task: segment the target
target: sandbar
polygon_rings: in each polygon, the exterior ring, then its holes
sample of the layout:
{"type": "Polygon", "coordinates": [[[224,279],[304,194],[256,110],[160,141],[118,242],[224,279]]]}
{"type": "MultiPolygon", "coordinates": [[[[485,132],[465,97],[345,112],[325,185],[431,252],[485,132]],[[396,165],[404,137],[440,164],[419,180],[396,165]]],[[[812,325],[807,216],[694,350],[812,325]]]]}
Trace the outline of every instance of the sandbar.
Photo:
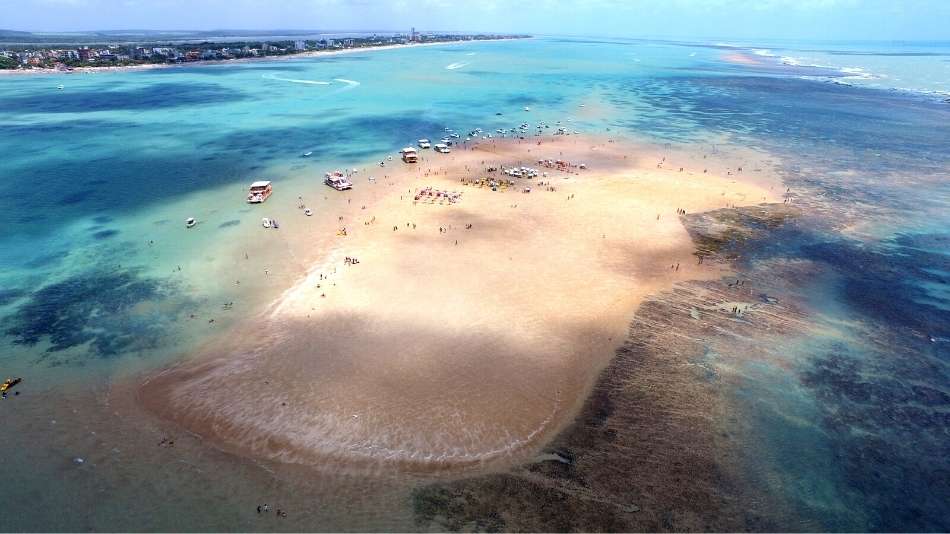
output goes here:
{"type": "Polygon", "coordinates": [[[539,138],[484,140],[443,155],[426,150],[419,165],[387,160],[372,183],[359,178],[351,192],[322,191],[318,194],[342,197],[305,231],[289,239],[298,256],[312,258],[278,297],[179,365],[144,378],[137,397],[149,411],[227,451],[257,459],[309,465],[440,472],[502,467],[524,460],[573,419],[597,377],[626,336],[634,312],[644,299],[681,281],[719,278],[722,267],[700,263],[680,215],[733,206],[775,202],[780,198],[779,180],[752,174],[749,160],[744,174],[731,162],[714,164],[697,150],[688,155],[594,135],[570,135],[539,138]],[[488,167],[531,165],[548,175],[495,188],[475,181],[485,177],[506,178],[488,167]],[[586,166],[557,170],[538,166],[539,159],[559,159],[586,166]],[[428,189],[458,194],[456,202],[419,192],[428,189]]]}

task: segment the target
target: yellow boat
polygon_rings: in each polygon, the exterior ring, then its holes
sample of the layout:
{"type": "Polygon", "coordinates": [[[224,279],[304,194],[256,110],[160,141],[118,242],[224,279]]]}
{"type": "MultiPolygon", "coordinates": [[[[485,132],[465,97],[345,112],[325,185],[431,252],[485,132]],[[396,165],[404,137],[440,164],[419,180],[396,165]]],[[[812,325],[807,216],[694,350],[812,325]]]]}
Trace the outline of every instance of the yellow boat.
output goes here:
{"type": "Polygon", "coordinates": [[[23,380],[20,378],[7,378],[0,386],[0,393],[5,393],[23,380]]]}

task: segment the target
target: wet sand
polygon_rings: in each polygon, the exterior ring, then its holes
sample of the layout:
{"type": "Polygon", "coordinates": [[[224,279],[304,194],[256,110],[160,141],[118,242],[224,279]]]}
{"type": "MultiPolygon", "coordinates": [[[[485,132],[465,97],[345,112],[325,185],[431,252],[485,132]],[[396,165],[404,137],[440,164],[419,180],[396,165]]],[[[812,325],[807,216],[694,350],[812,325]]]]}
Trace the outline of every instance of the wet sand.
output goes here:
{"type": "MultiPolygon", "coordinates": [[[[758,452],[751,444],[762,442],[731,395],[744,380],[739,361],[779,361],[784,339],[808,331],[801,303],[768,298],[783,289],[775,286],[814,276],[811,266],[776,263],[759,273],[744,272],[713,280],[685,280],[644,300],[631,322],[628,333],[609,365],[603,370],[576,419],[532,460],[506,472],[432,484],[415,489],[413,502],[418,528],[423,530],[554,531],[760,531],[820,529],[820,523],[801,520],[760,465],[751,465],[758,452]]],[[[800,214],[796,208],[779,204],[735,210],[727,209],[682,217],[706,263],[732,266],[746,241],[770,238],[769,230],[800,214]]]]}
{"type": "Polygon", "coordinates": [[[345,469],[404,469],[420,472],[498,469],[523,461],[573,419],[597,377],[626,336],[634,312],[647,296],[667,289],[680,280],[718,280],[725,266],[697,263],[693,243],[676,210],[693,213],[731,206],[778,201],[777,187],[761,176],[727,175],[724,167],[704,173],[699,151],[663,162],[656,149],[586,136],[568,136],[537,141],[485,141],[475,148],[445,156],[424,151],[424,160],[414,167],[394,161],[375,171],[375,185],[358,175],[354,192],[325,191],[340,198],[301,230],[287,235],[287,253],[295,258],[266,275],[288,286],[280,297],[184,363],[145,379],[137,396],[148,410],[227,451],[254,458],[345,469]],[[587,163],[588,169],[566,173],[540,168],[550,176],[523,180],[505,191],[462,184],[459,180],[484,177],[486,166],[535,164],[542,157],[587,163]],[[417,191],[426,187],[463,193],[458,203],[414,201],[417,191]],[[345,257],[359,258],[358,265],[345,264],[345,257]]]}

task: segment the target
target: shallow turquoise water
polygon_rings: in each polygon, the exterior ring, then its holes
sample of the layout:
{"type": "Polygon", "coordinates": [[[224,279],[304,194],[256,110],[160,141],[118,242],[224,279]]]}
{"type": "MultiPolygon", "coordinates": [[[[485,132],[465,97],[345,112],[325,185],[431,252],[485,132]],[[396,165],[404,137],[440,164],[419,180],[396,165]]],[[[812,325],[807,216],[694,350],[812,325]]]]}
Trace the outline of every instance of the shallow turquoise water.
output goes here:
{"type": "MultiPolygon", "coordinates": [[[[896,86],[931,92],[948,83],[946,45],[832,44],[778,43],[757,67],[724,61],[734,47],[652,42],[549,39],[440,46],[277,61],[128,72],[1,78],[0,224],[11,230],[0,235],[1,372],[27,377],[25,396],[5,401],[0,420],[22,430],[2,456],[11,481],[0,490],[0,503],[23,512],[18,528],[74,529],[113,524],[161,528],[270,528],[223,516],[243,506],[242,483],[260,478],[208,453],[194,462],[217,471],[214,476],[177,472],[161,483],[152,480],[164,467],[132,453],[121,467],[104,459],[94,473],[80,476],[70,458],[79,451],[134,448],[137,437],[119,431],[123,443],[89,444],[89,427],[109,420],[107,412],[77,414],[67,428],[52,430],[49,420],[62,418],[26,401],[66,391],[83,407],[88,393],[106,388],[113,376],[162,367],[207,338],[208,330],[186,319],[234,298],[226,264],[259,217],[241,202],[245,186],[256,178],[272,179],[285,189],[313,182],[327,169],[365,165],[420,137],[438,138],[447,126],[463,133],[477,126],[488,132],[530,121],[560,121],[582,132],[615,131],[660,142],[723,142],[761,147],[780,156],[787,184],[812,199],[815,215],[759,249],[750,261],[800,257],[824,265],[826,276],[801,290],[823,314],[817,322],[835,326],[833,335],[790,341],[786,368],[751,363],[737,402],[745,402],[764,441],[759,468],[774,475],[789,501],[830,529],[950,529],[948,473],[950,297],[946,291],[950,269],[950,105],[931,95],[885,90],[896,86]],[[865,82],[872,88],[827,83],[842,76],[836,58],[855,59],[865,70],[891,73],[865,82]],[[198,487],[166,501],[143,501],[134,483],[143,479],[165,492],[189,482],[198,487]],[[110,494],[98,517],[69,496],[92,488],[110,494]],[[191,499],[203,485],[234,490],[200,503],[219,511],[203,516],[191,499]],[[830,68],[782,65],[778,56],[793,55],[830,68]],[[181,222],[190,215],[202,220],[201,232],[184,232],[181,222]],[[41,511],[58,505],[69,512],[50,516],[41,511]],[[923,65],[930,67],[920,77],[907,81],[923,65]]],[[[328,512],[309,523],[332,527],[407,527],[394,508],[359,500],[360,482],[334,480],[318,490],[339,510],[347,510],[351,524],[328,512]],[[339,483],[356,487],[332,500],[339,483]]],[[[274,195],[278,207],[294,202],[274,195]]]]}

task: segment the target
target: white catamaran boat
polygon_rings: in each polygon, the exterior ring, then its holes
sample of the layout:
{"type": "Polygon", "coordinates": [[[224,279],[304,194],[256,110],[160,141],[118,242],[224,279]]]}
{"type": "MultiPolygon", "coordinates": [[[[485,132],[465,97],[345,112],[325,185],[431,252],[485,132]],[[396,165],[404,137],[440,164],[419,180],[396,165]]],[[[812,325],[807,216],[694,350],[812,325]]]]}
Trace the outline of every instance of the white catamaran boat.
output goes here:
{"type": "Polygon", "coordinates": [[[410,147],[405,147],[401,152],[403,161],[406,163],[418,163],[418,155],[415,149],[410,147]]]}
{"type": "Polygon", "coordinates": [[[439,153],[446,154],[450,153],[451,151],[449,147],[445,144],[441,143],[434,145],[434,150],[439,153]]]}
{"type": "Polygon", "coordinates": [[[272,193],[272,186],[270,181],[256,181],[250,185],[249,192],[247,196],[247,203],[263,203],[272,193]]]}
{"type": "Polygon", "coordinates": [[[325,176],[325,184],[339,191],[347,190],[352,188],[352,184],[341,171],[335,171],[332,173],[328,172],[325,176]]]}

